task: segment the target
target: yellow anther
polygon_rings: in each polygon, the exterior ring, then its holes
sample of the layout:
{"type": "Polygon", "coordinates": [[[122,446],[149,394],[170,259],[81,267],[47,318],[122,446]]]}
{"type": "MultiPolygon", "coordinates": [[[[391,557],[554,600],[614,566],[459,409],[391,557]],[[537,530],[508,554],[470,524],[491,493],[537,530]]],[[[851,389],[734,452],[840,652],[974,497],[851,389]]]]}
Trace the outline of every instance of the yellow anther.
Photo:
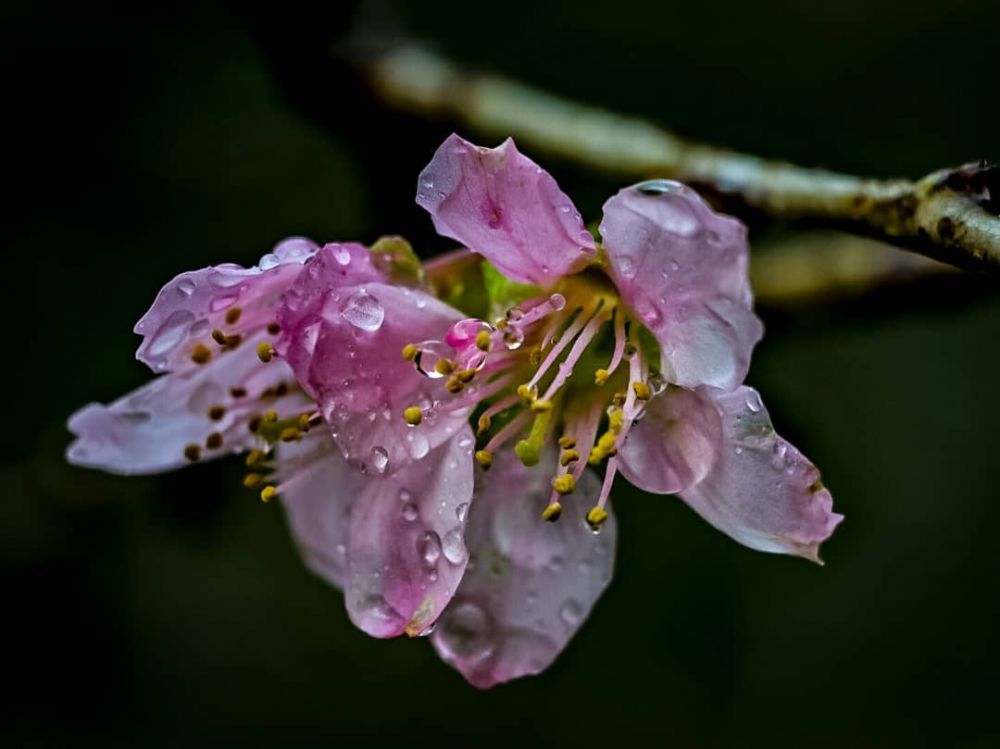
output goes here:
{"type": "Polygon", "coordinates": [[[624,411],[616,409],[609,414],[609,430],[615,434],[618,434],[624,426],[624,411]]]}
{"type": "Polygon", "coordinates": [[[224,318],[227,324],[232,325],[236,324],[239,320],[241,316],[242,312],[241,308],[237,307],[233,307],[226,311],[225,318],[224,318]]]}
{"type": "Polygon", "coordinates": [[[652,394],[649,385],[643,381],[638,381],[633,383],[633,390],[638,400],[643,401],[649,400],[652,394]]]}
{"type": "Polygon", "coordinates": [[[212,358],[212,353],[210,349],[203,344],[199,343],[193,349],[190,357],[193,362],[200,365],[207,363],[212,358]]]}
{"type": "Polygon", "coordinates": [[[256,449],[252,449],[248,454],[245,460],[245,465],[248,467],[255,467],[260,465],[264,462],[266,455],[262,450],[256,449]]]}
{"type": "Polygon", "coordinates": [[[477,463],[485,469],[489,469],[493,462],[493,453],[487,450],[479,450],[474,453],[474,458],[477,463]]]}
{"type": "Polygon", "coordinates": [[[616,445],[616,435],[611,431],[605,433],[598,439],[597,446],[604,453],[610,454],[616,445]]]}
{"type": "Polygon", "coordinates": [[[221,405],[215,405],[210,407],[208,411],[208,416],[211,420],[215,421],[219,421],[225,416],[226,412],[226,408],[221,405]]]}
{"type": "Polygon", "coordinates": [[[558,444],[560,448],[566,449],[570,449],[576,447],[576,441],[574,438],[567,435],[559,437],[558,444]]]}
{"type": "Polygon", "coordinates": [[[561,504],[557,501],[550,504],[543,510],[542,519],[548,522],[555,522],[561,516],[563,508],[561,504]]]}
{"type": "Polygon", "coordinates": [[[565,466],[580,459],[580,455],[578,451],[574,449],[570,449],[563,453],[560,458],[560,465],[565,466]]]}
{"type": "Polygon", "coordinates": [[[434,366],[436,372],[442,375],[451,375],[455,370],[455,366],[453,362],[443,357],[438,359],[434,366]]]}
{"type": "Polygon", "coordinates": [[[222,447],[223,443],[223,435],[218,432],[211,432],[206,439],[206,447],[209,449],[218,449],[222,447]]]}
{"type": "Polygon", "coordinates": [[[559,495],[566,495],[573,492],[576,487],[576,482],[574,476],[568,472],[555,477],[552,481],[552,487],[559,495]]]}
{"type": "Polygon", "coordinates": [[[601,507],[595,506],[586,514],[586,519],[592,530],[596,533],[607,519],[609,514],[601,507]]]}
{"type": "Polygon", "coordinates": [[[605,452],[596,446],[591,448],[588,458],[588,464],[592,466],[597,466],[607,457],[605,452]]]}
{"type": "Polygon", "coordinates": [[[191,462],[196,462],[200,460],[201,454],[201,447],[196,444],[187,444],[183,451],[184,457],[191,462]]]}
{"type": "Polygon", "coordinates": [[[508,321],[505,319],[498,319],[494,326],[495,328],[502,331],[508,327],[508,321]]]}
{"type": "Polygon", "coordinates": [[[610,376],[609,370],[603,368],[596,370],[595,375],[595,384],[599,386],[603,386],[607,381],[610,376]]]}
{"type": "Polygon", "coordinates": [[[239,334],[233,334],[233,335],[226,336],[223,346],[228,350],[232,350],[236,348],[241,344],[243,340],[243,336],[239,334]]]}
{"type": "Polygon", "coordinates": [[[612,404],[616,407],[621,408],[625,404],[627,395],[623,392],[618,392],[613,395],[612,400],[612,404]]]}
{"type": "Polygon", "coordinates": [[[456,394],[462,391],[464,387],[464,383],[457,377],[448,377],[445,383],[445,387],[448,392],[452,394],[456,394]]]}
{"type": "Polygon", "coordinates": [[[220,345],[225,345],[226,341],[226,334],[222,330],[218,329],[212,329],[211,336],[214,341],[220,345]]]}
{"type": "Polygon", "coordinates": [[[271,335],[278,335],[281,331],[280,325],[276,322],[272,322],[266,328],[267,332],[271,335]]]}
{"type": "Polygon", "coordinates": [[[490,430],[492,421],[490,416],[484,414],[479,417],[477,428],[477,435],[481,436],[490,430]]]}
{"type": "Polygon", "coordinates": [[[410,406],[403,410],[403,418],[406,423],[411,426],[418,426],[422,421],[423,416],[422,411],[418,406],[410,406]]]}
{"type": "Polygon", "coordinates": [[[408,343],[403,347],[402,352],[402,356],[405,360],[409,361],[413,361],[416,357],[419,352],[418,347],[412,343],[408,343]]]}
{"type": "Polygon", "coordinates": [[[271,361],[273,356],[273,349],[270,343],[266,342],[260,342],[257,347],[257,354],[260,361],[266,363],[271,361]]]}
{"type": "Polygon", "coordinates": [[[243,485],[249,489],[255,489],[265,482],[265,478],[262,474],[256,473],[248,473],[243,480],[243,485]]]}
{"type": "Polygon", "coordinates": [[[297,428],[302,432],[307,432],[311,427],[311,414],[307,412],[300,414],[298,419],[297,428]]]}
{"type": "Polygon", "coordinates": [[[536,366],[541,362],[542,357],[542,353],[541,348],[536,346],[532,348],[529,352],[529,363],[536,366]]]}
{"type": "Polygon", "coordinates": [[[260,493],[260,497],[263,502],[269,502],[275,495],[277,491],[275,487],[270,485],[263,488],[260,493]]]}
{"type": "Polygon", "coordinates": [[[260,427],[263,420],[263,416],[256,414],[249,417],[248,422],[248,430],[252,433],[257,433],[260,427]]]}
{"type": "Polygon", "coordinates": [[[298,440],[300,437],[300,433],[297,427],[291,426],[281,430],[279,437],[283,442],[292,442],[298,440]]]}
{"type": "Polygon", "coordinates": [[[244,398],[247,394],[247,390],[242,387],[231,387],[230,390],[230,395],[234,398],[244,398]]]}
{"type": "Polygon", "coordinates": [[[537,398],[537,388],[526,383],[523,383],[517,387],[516,391],[518,396],[524,401],[529,403],[533,401],[537,398]]]}
{"type": "Polygon", "coordinates": [[[461,382],[466,384],[472,381],[477,373],[477,371],[473,369],[465,369],[457,372],[456,376],[461,382]]]}
{"type": "Polygon", "coordinates": [[[275,422],[278,420],[278,416],[277,411],[273,409],[269,409],[264,413],[263,417],[263,421],[268,422],[275,422]]]}
{"type": "Polygon", "coordinates": [[[490,343],[491,335],[489,331],[485,330],[481,330],[476,334],[475,344],[478,349],[485,352],[490,350],[490,343]]]}
{"type": "Polygon", "coordinates": [[[537,399],[531,403],[531,410],[537,413],[552,411],[553,406],[552,401],[545,399],[537,399]]]}

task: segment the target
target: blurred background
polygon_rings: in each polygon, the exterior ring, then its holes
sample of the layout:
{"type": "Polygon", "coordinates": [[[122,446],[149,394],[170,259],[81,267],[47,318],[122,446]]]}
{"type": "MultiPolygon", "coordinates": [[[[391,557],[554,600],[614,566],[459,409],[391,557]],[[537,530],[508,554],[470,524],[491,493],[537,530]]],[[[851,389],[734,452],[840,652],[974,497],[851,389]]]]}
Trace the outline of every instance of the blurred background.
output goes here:
{"type": "MultiPolygon", "coordinates": [[[[674,498],[647,496],[619,484],[614,499],[621,525],[616,579],[570,647],[546,674],[482,693],[470,688],[421,641],[374,641],[350,626],[340,596],[304,570],[292,547],[281,511],[242,489],[235,459],[153,478],[117,478],[65,465],[65,417],[88,400],[109,401],[150,377],[133,356],[138,339],[129,331],[163,283],[178,272],[228,260],[250,265],[286,234],[369,241],[384,233],[405,233],[425,256],[446,248],[413,200],[417,174],[450,127],[385,112],[327,51],[354,22],[413,35],[466,64],[504,72],[565,95],[652,118],[684,134],[763,155],[874,176],[919,176],[939,167],[998,155],[995,56],[1000,7],[990,0],[681,3],[670,0],[621,0],[609,6],[514,0],[488,5],[392,2],[330,4],[321,12],[290,0],[256,13],[233,5],[175,3],[159,12],[103,12],[92,6],[12,3],[0,28],[4,103],[4,296],[8,342],[0,478],[0,579],[3,591],[0,741],[4,746],[463,746],[584,744],[627,736],[679,747],[990,747],[1000,745],[995,530],[1000,524],[996,453],[1000,405],[1000,291],[994,282],[957,275],[872,292],[860,298],[759,309],[769,329],[750,372],[780,431],[817,462],[846,520],[824,549],[825,567],[748,551],[713,530],[674,498]]],[[[589,219],[616,183],[539,155],[589,219]]]]}

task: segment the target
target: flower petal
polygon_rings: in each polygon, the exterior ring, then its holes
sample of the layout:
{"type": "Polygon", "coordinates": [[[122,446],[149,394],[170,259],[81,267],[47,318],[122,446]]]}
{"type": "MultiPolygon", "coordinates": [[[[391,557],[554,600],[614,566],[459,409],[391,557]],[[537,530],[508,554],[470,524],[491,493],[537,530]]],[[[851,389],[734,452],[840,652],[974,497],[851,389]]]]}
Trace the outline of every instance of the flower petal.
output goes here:
{"type": "Polygon", "coordinates": [[[747,386],[728,393],[710,391],[722,420],[724,444],[712,469],[700,483],[682,492],[681,497],[712,525],[746,546],[766,552],[795,554],[819,562],[818,545],[830,536],[843,516],[832,512],[832,496],[820,481],[820,474],[816,467],[793,446],[775,433],[768,414],[755,390],[747,386]]]}
{"type": "Polygon", "coordinates": [[[689,388],[705,385],[730,390],[741,384],[748,370],[752,348],[763,334],[762,324],[753,312],[747,272],[748,252],[745,227],[737,220],[715,212],[691,189],[674,181],[658,180],[625,188],[605,204],[601,230],[611,274],[623,298],[661,345],[661,369],[670,382],[689,388]]]}
{"type": "MultiPolygon", "coordinates": [[[[290,370],[278,360],[262,365],[251,342],[235,350],[221,353],[204,366],[159,376],[140,388],[108,405],[88,404],[70,418],[68,427],[77,438],[67,449],[67,459],[74,464],[122,474],[146,474],[170,470],[189,464],[184,452],[187,445],[200,445],[203,459],[242,450],[255,445],[256,438],[247,428],[247,421],[258,400],[252,397],[234,397],[230,388],[241,387],[254,394],[294,379],[290,370]],[[211,451],[205,447],[207,435],[216,431],[224,437],[222,449],[211,451]],[[220,419],[210,418],[209,412],[216,405],[226,409],[220,419]]],[[[269,401],[268,407],[285,409],[305,406],[301,393],[293,389],[283,398],[269,401]]]]}
{"type": "Polygon", "coordinates": [[[431,639],[438,654],[476,687],[485,688],[522,676],[539,673],[550,665],[581,625],[612,578],[617,525],[611,515],[598,536],[591,533],[583,517],[599,495],[599,480],[588,470],[581,477],[575,492],[563,498],[564,511],[561,519],[551,524],[540,519],[551,490],[549,480],[556,470],[556,451],[550,450],[540,464],[528,470],[511,452],[499,453],[493,466],[478,482],[465,539],[471,553],[470,565],[452,602],[441,617],[431,639]]]}
{"type": "Polygon", "coordinates": [[[721,420],[713,401],[706,394],[675,387],[671,387],[651,399],[644,409],[642,419],[633,425],[618,453],[618,469],[629,482],[646,491],[663,494],[680,492],[700,482],[710,470],[721,448],[722,436],[721,420]]]}
{"type": "Polygon", "coordinates": [[[375,475],[391,472],[411,460],[418,460],[466,426],[468,407],[450,411],[430,406],[446,395],[442,383],[421,376],[400,354],[405,344],[443,338],[450,325],[464,317],[459,312],[421,291],[377,282],[343,286],[324,284],[322,270],[314,279],[313,266],[319,266],[323,252],[289,291],[279,318],[283,332],[277,347],[287,358],[303,388],[315,399],[344,455],[354,465],[375,475]],[[417,405],[425,410],[420,427],[409,427],[401,416],[405,409],[417,405]],[[312,292],[316,285],[326,292],[312,292]]]}
{"type": "Polygon", "coordinates": [[[317,250],[317,245],[304,238],[289,238],[278,244],[271,253],[264,255],[256,267],[244,268],[235,264],[223,264],[180,274],[165,285],[158,294],[151,307],[135,325],[134,332],[144,337],[136,353],[136,358],[145,363],[155,372],[165,372],[192,367],[191,355],[199,344],[215,350],[219,345],[210,337],[214,328],[228,334],[251,335],[273,321],[283,291],[301,272],[303,263],[317,250]]]}
{"type": "Polygon", "coordinates": [[[347,554],[349,578],[345,590],[347,608],[352,621],[361,629],[374,637],[392,637],[405,633],[415,635],[423,633],[438,617],[451,599],[466,568],[468,553],[464,541],[466,514],[473,490],[472,433],[467,426],[464,432],[434,450],[423,459],[411,462],[390,476],[369,478],[358,489],[351,516],[347,554]]]}
{"type": "Polygon", "coordinates": [[[281,443],[277,449],[278,458],[277,473],[280,481],[288,485],[278,494],[286,511],[290,530],[306,566],[336,588],[343,589],[347,575],[347,551],[351,513],[357,499],[365,489],[381,479],[366,476],[345,461],[333,441],[325,435],[320,438],[310,438],[298,443],[281,443]]]}
{"type": "Polygon", "coordinates": [[[494,149],[478,147],[453,134],[439,147],[432,160],[420,175],[416,202],[430,213],[438,233],[456,240],[485,256],[502,273],[513,280],[548,287],[566,275],[581,270],[595,254],[596,245],[571,201],[560,189],[551,175],[519,152],[511,138],[494,149]]]}

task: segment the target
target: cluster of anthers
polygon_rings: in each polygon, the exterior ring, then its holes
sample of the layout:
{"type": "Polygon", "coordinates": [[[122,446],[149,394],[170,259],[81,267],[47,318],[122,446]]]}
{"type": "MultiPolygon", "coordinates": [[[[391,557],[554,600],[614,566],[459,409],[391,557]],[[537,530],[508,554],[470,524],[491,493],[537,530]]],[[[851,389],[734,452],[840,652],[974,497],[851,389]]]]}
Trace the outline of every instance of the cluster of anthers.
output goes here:
{"type": "MultiPolygon", "coordinates": [[[[606,505],[617,468],[616,454],[649,398],[665,389],[664,379],[650,368],[637,340],[637,325],[629,320],[612,289],[596,275],[563,282],[560,292],[539,296],[512,307],[494,323],[469,318],[452,325],[443,340],[408,343],[402,350],[403,358],[413,362],[419,374],[442,381],[447,397],[428,407],[452,410],[478,403],[476,462],[486,471],[493,465],[494,455],[527,430],[527,435],[515,442],[512,449],[526,467],[537,465],[546,441],[555,440],[560,448],[559,467],[551,480],[552,492],[541,518],[556,522],[564,510],[559,498],[573,492],[586,465],[599,466],[607,460],[602,491],[585,519],[596,534],[608,517],[606,505]]],[[[412,404],[401,415],[410,427],[419,428],[428,410],[412,404]]]]}

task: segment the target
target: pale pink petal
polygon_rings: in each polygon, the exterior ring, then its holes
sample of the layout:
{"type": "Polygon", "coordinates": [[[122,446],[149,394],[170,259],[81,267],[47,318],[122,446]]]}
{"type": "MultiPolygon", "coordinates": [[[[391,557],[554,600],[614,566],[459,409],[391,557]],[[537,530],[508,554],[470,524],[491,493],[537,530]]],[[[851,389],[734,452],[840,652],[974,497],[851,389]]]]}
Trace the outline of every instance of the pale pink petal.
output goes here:
{"type": "Polygon", "coordinates": [[[191,355],[197,345],[202,344],[215,351],[219,345],[210,337],[214,328],[229,334],[251,335],[273,321],[284,290],[301,272],[303,263],[317,250],[317,245],[307,239],[290,238],[277,245],[272,252],[262,257],[258,266],[247,268],[234,264],[224,264],[179,274],[162,288],[151,307],[136,324],[134,332],[144,337],[135,356],[157,373],[192,367],[191,355]],[[227,313],[231,318],[238,308],[240,314],[236,322],[227,322],[227,313]]]}
{"type": "Polygon", "coordinates": [[[776,434],[757,392],[748,386],[726,393],[710,391],[722,420],[724,444],[712,469],[700,483],[682,492],[681,497],[711,524],[746,546],[762,551],[797,555],[819,562],[818,545],[830,536],[843,516],[832,512],[832,496],[820,481],[820,474],[816,467],[793,446],[776,434]]]}
{"type": "Polygon", "coordinates": [[[625,188],[605,204],[601,230],[611,275],[626,304],[658,340],[661,350],[661,368],[670,382],[689,388],[705,385],[726,389],[736,388],[746,376],[753,347],[762,336],[763,328],[753,311],[747,272],[748,252],[745,227],[738,220],[714,212],[692,189],[675,182],[659,180],[625,188]]]}
{"type": "Polygon", "coordinates": [[[575,492],[563,498],[564,511],[557,523],[546,522],[540,517],[551,493],[550,480],[556,471],[555,450],[550,450],[539,465],[526,469],[510,451],[498,454],[492,468],[479,478],[465,538],[471,553],[469,566],[454,599],[441,617],[431,639],[437,653],[476,687],[485,688],[522,676],[539,673],[549,666],[582,624],[611,579],[614,563],[616,531],[614,516],[609,517],[599,535],[594,535],[583,519],[599,494],[599,481],[589,470],[582,475],[575,492]]]}
{"type": "Polygon", "coordinates": [[[467,425],[468,407],[451,411],[430,406],[448,396],[441,381],[423,377],[400,355],[405,344],[442,339],[451,325],[463,316],[457,311],[424,292],[376,282],[344,286],[323,283],[326,273],[313,278],[313,267],[313,262],[287,295],[287,303],[279,317],[283,332],[277,348],[286,356],[304,390],[315,399],[339,447],[351,463],[374,475],[392,472],[410,460],[418,460],[467,425]],[[401,414],[412,405],[425,409],[423,424],[409,428],[401,414]],[[313,293],[315,284],[327,291],[313,293]]]}
{"type": "Polygon", "coordinates": [[[419,179],[417,203],[430,213],[438,233],[456,240],[484,256],[502,273],[513,280],[548,287],[564,276],[581,270],[595,254],[595,243],[570,199],[561,191],[551,175],[519,152],[511,138],[492,150],[476,146],[453,134],[439,148],[419,179]]]}
{"type": "Polygon", "coordinates": [[[346,604],[351,619],[359,628],[376,637],[421,634],[435,622],[453,596],[466,568],[468,553],[464,540],[466,515],[473,491],[473,439],[469,427],[464,432],[435,449],[421,460],[413,461],[387,477],[371,477],[357,488],[351,519],[347,552],[348,576],[345,587],[346,604]]]}
{"type": "Polygon", "coordinates": [[[365,490],[383,479],[366,476],[345,461],[330,438],[324,435],[320,438],[311,436],[299,443],[283,443],[279,445],[277,474],[283,486],[279,495],[286,511],[290,530],[307,567],[336,588],[343,589],[347,575],[347,553],[351,514],[356,500],[365,490]]]}
{"type": "MultiPolygon", "coordinates": [[[[76,438],[66,451],[70,463],[123,474],[145,474],[169,470],[189,464],[183,453],[188,444],[202,445],[202,460],[252,447],[256,439],[246,426],[257,400],[252,396],[281,383],[295,382],[291,371],[278,360],[265,365],[257,358],[253,342],[234,350],[220,353],[206,365],[160,376],[133,392],[108,405],[89,404],[70,417],[68,426],[76,438]],[[223,448],[210,451],[204,446],[208,435],[215,431],[223,436],[223,448]],[[221,419],[214,420],[208,415],[212,406],[223,406],[226,412],[221,419]],[[232,387],[242,387],[249,392],[239,399],[231,394],[232,387]]],[[[293,389],[284,399],[269,402],[268,408],[304,407],[302,396],[293,389]]]]}
{"type": "Polygon", "coordinates": [[[721,448],[722,436],[721,420],[714,402],[704,393],[673,387],[669,387],[648,402],[639,421],[633,425],[618,453],[618,469],[629,482],[646,491],[663,494],[680,492],[700,482],[710,470],[721,448]]]}

